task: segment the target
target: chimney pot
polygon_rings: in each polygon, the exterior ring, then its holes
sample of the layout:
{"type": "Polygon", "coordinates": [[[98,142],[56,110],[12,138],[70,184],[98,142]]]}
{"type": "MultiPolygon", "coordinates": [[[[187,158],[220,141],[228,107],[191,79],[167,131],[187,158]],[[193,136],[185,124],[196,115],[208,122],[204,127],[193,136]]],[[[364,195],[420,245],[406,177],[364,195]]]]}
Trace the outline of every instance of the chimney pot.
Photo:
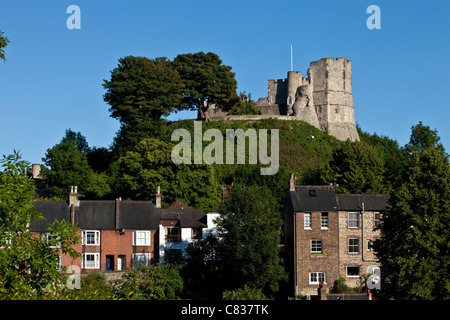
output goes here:
{"type": "Polygon", "coordinates": [[[290,176],[289,191],[295,191],[295,180],[293,172],[292,174],[291,172],[290,176]]]}
{"type": "Polygon", "coordinates": [[[156,200],[155,207],[157,208],[161,208],[161,199],[160,186],[158,186],[156,192],[156,200]]]}

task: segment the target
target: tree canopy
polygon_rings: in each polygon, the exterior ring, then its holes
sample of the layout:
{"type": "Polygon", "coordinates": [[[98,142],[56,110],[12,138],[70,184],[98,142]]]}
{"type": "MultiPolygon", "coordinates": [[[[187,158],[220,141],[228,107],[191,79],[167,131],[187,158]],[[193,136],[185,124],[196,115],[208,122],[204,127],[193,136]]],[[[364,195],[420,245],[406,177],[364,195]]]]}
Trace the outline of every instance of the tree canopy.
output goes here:
{"type": "Polygon", "coordinates": [[[181,54],[176,57],[173,62],[176,69],[182,78],[185,84],[183,104],[192,110],[198,110],[200,119],[204,117],[207,122],[209,119],[208,110],[212,105],[216,105],[219,109],[228,110],[234,106],[239,100],[236,92],[237,86],[237,82],[230,66],[223,65],[221,60],[217,54],[210,52],[206,53],[202,52],[181,54]]]}
{"type": "Polygon", "coordinates": [[[4,48],[8,47],[7,46],[10,42],[6,36],[4,36],[4,31],[3,33],[0,29],[0,60],[6,60],[4,48]]]}

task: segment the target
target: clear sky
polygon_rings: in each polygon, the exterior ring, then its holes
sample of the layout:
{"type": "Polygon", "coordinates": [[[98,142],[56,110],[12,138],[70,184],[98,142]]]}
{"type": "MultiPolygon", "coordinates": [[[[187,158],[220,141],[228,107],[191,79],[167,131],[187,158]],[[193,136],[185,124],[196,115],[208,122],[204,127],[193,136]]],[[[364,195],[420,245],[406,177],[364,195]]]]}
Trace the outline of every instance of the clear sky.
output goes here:
{"type": "MultiPolygon", "coordinates": [[[[0,61],[0,155],[12,153],[13,149],[20,150],[24,159],[33,163],[41,163],[46,151],[61,140],[67,128],[82,132],[90,146],[110,146],[120,123],[109,116],[108,106],[103,100],[103,79],[109,79],[111,70],[117,66],[117,59],[128,55],[173,58],[178,54],[204,51],[217,53],[226,65],[231,66],[238,82],[238,91],[247,91],[256,100],[267,95],[267,80],[285,78],[290,68],[290,44],[293,46],[294,69],[305,75],[310,62],[326,57],[344,57],[352,61],[352,80],[356,121],[364,131],[387,136],[396,140],[402,145],[408,142],[411,127],[420,121],[438,131],[446,151],[450,151],[450,77],[450,1],[355,0],[351,1],[221,0],[193,1],[113,0],[0,0],[0,28],[11,41],[6,50],[6,63],[0,61]],[[366,27],[367,7],[373,4],[381,8],[381,30],[371,30],[366,27]],[[77,5],[81,10],[81,30],[69,30],[65,24],[70,15],[66,11],[69,5],[77,5]]],[[[169,119],[193,118],[196,113],[177,113],[169,119]]]]}

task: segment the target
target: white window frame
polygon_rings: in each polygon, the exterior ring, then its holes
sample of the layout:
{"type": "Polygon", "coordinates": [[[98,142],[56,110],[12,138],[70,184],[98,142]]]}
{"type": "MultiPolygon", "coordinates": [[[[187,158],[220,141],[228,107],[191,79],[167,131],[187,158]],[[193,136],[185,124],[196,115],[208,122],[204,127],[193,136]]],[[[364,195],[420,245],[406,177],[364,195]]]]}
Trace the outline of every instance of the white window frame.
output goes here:
{"type": "Polygon", "coordinates": [[[361,273],[360,266],[358,265],[349,265],[347,266],[346,267],[346,277],[355,278],[360,276],[360,271],[361,273]],[[348,274],[348,270],[349,266],[351,268],[358,268],[358,275],[350,275],[348,274]]]}
{"type": "Polygon", "coordinates": [[[310,212],[305,212],[304,215],[304,229],[311,230],[312,228],[312,213],[310,212]]]}
{"type": "Polygon", "coordinates": [[[151,246],[151,231],[147,230],[135,230],[133,233],[133,246],[151,246]]]}
{"type": "Polygon", "coordinates": [[[100,255],[99,253],[95,253],[87,252],[82,254],[82,268],[85,269],[100,269],[100,255]],[[87,261],[89,262],[88,264],[86,260],[87,256],[94,256],[93,264],[92,261],[87,261]]]}
{"type": "Polygon", "coordinates": [[[140,262],[140,257],[143,257],[144,261],[143,265],[150,266],[151,262],[151,254],[149,253],[133,253],[132,256],[132,267],[135,268],[137,267],[136,262],[140,262]]]}
{"type": "Polygon", "coordinates": [[[328,230],[329,228],[329,213],[327,212],[322,212],[321,215],[321,230],[328,230]]]}
{"type": "Polygon", "coordinates": [[[310,253],[313,254],[322,254],[323,252],[323,244],[322,239],[311,239],[310,244],[310,253]],[[318,246],[318,243],[320,243],[320,251],[317,250],[318,246]],[[314,241],[314,245],[313,244],[314,241]],[[314,247],[314,250],[313,248],[314,247]]]}
{"type": "MultiPolygon", "coordinates": [[[[51,233],[43,233],[43,238],[42,236],[43,241],[47,242],[50,237],[51,237],[51,233]]],[[[50,246],[50,248],[61,248],[61,242],[59,242],[59,244],[55,246],[50,246]]]]}
{"type": "Polygon", "coordinates": [[[316,285],[323,281],[325,285],[326,283],[326,273],[324,272],[310,272],[309,275],[309,284],[312,285],[316,285]]]}
{"type": "Polygon", "coordinates": [[[359,228],[359,213],[357,212],[348,212],[348,228],[352,229],[356,229],[359,228]],[[356,220],[355,218],[356,215],[356,220]],[[356,227],[355,225],[356,222],[356,227]]]}
{"type": "Polygon", "coordinates": [[[348,253],[351,254],[359,254],[360,252],[360,243],[359,238],[353,237],[352,238],[348,238],[348,253]],[[351,246],[350,241],[352,240],[356,240],[357,241],[357,245],[353,244],[351,246]],[[357,247],[357,252],[354,252],[350,250],[351,247],[353,248],[357,247]]]}
{"type": "Polygon", "coordinates": [[[381,223],[381,213],[379,212],[374,212],[374,228],[377,228],[381,223]],[[377,217],[378,215],[378,219],[377,217]]]}
{"type": "Polygon", "coordinates": [[[91,246],[100,245],[100,231],[98,230],[83,230],[82,235],[82,245],[86,245],[91,246]],[[94,233],[94,244],[88,244],[87,241],[87,233],[94,233]]]}

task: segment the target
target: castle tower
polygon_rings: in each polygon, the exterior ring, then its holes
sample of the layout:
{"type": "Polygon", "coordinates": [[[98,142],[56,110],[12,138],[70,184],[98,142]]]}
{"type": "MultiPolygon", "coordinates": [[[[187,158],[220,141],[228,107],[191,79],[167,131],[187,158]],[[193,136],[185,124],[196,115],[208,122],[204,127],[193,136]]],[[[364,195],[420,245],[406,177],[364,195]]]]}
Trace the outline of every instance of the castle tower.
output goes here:
{"type": "Polygon", "coordinates": [[[287,85],[287,99],[286,103],[287,107],[287,111],[286,114],[288,115],[292,115],[293,113],[293,106],[295,102],[297,89],[302,85],[302,76],[301,72],[291,71],[288,72],[287,85]]]}
{"type": "Polygon", "coordinates": [[[352,141],[359,140],[359,136],[356,129],[354,111],[351,81],[351,61],[344,58],[324,58],[320,60],[312,62],[309,70],[311,82],[313,86],[313,99],[320,127],[329,134],[341,140],[349,139],[352,141]]]}

